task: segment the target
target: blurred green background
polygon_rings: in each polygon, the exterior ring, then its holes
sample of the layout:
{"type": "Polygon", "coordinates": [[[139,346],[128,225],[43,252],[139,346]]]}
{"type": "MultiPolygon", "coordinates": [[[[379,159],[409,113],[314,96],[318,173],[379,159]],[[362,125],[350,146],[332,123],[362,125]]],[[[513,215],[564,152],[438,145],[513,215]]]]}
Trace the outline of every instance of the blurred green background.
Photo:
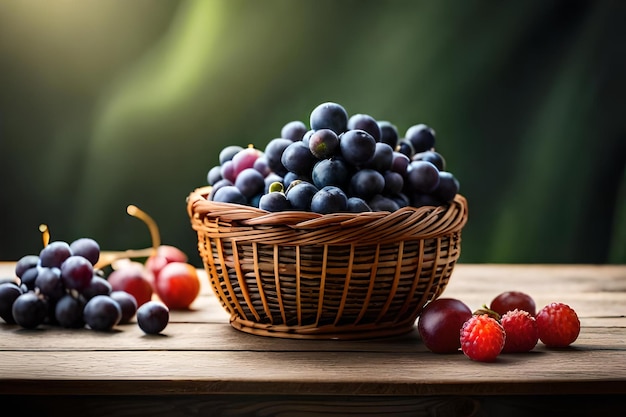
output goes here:
{"type": "Polygon", "coordinates": [[[393,122],[403,133],[411,124],[427,123],[437,131],[437,150],[443,154],[469,202],[469,221],[464,230],[461,262],[530,263],[626,263],[626,125],[624,114],[626,91],[626,1],[468,1],[204,0],[191,1],[155,0],[2,0],[0,8],[0,260],[13,260],[41,249],[40,223],[48,224],[53,240],[72,240],[86,235],[97,239],[105,251],[149,247],[151,238],[144,224],[126,214],[126,206],[133,203],[151,215],[159,225],[162,241],[187,251],[193,264],[200,265],[195,236],[186,213],[185,198],[193,189],[206,184],[206,175],[224,146],[253,144],[262,149],[289,120],[308,121],[310,111],[319,103],[336,100],[351,113],[364,113],[393,122]]]}

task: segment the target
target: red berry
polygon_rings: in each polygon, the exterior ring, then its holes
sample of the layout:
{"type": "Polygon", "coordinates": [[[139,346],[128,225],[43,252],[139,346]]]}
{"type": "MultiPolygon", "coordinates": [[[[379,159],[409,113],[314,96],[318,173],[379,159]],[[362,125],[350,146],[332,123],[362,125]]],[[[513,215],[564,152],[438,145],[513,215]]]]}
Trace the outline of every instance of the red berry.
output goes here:
{"type": "Polygon", "coordinates": [[[505,343],[505,330],[498,321],[486,314],[482,314],[473,316],[463,324],[460,333],[461,348],[464,354],[472,360],[483,362],[491,362],[495,360],[502,350],[505,343]]]}
{"type": "Polygon", "coordinates": [[[547,347],[564,347],[568,346],[576,340],[580,332],[580,322],[576,312],[569,306],[563,303],[554,302],[545,306],[538,312],[536,316],[539,338],[547,347]]]}
{"type": "Polygon", "coordinates": [[[523,310],[515,309],[508,312],[501,317],[501,323],[506,333],[506,337],[504,346],[502,352],[527,352],[533,349],[536,345],[538,341],[538,328],[535,318],[528,312],[523,310]]]}
{"type": "Polygon", "coordinates": [[[507,291],[499,294],[493,299],[490,305],[490,309],[496,312],[502,316],[509,311],[516,309],[527,311],[533,316],[535,316],[536,310],[536,306],[532,297],[525,293],[518,291],[507,291]]]}

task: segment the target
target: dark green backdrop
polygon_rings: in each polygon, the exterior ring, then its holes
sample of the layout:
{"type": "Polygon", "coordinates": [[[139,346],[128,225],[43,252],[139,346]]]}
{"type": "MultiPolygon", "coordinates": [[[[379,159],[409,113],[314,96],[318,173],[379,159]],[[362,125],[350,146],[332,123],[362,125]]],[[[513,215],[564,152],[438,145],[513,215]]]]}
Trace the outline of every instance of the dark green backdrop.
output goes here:
{"type": "Polygon", "coordinates": [[[0,2],[0,260],[13,260],[42,248],[39,223],[49,224],[53,239],[70,240],[84,236],[94,237],[107,251],[150,246],[150,235],[140,221],[125,214],[127,204],[135,204],[153,216],[159,225],[163,242],[181,247],[199,264],[195,238],[185,211],[185,198],[192,189],[205,184],[207,173],[223,147],[230,144],[265,146],[288,120],[308,120],[309,112],[322,101],[338,101],[351,113],[364,113],[393,122],[403,131],[414,123],[427,123],[437,131],[437,149],[443,154],[469,202],[470,216],[463,237],[462,262],[561,262],[626,263],[626,124],[623,117],[626,92],[626,2],[617,1],[293,1],[281,0],[247,1],[54,0],[45,2],[9,0],[0,2]]]}

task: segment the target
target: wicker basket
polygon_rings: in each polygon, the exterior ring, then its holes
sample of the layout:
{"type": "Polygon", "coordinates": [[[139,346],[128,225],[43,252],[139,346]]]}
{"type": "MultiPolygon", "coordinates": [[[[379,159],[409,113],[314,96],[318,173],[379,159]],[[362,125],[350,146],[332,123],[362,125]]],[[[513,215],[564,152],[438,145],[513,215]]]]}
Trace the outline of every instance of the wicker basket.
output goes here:
{"type": "Polygon", "coordinates": [[[322,215],[317,213],[294,211],[271,213],[252,207],[206,200],[211,187],[202,187],[191,192],[186,203],[193,230],[197,231],[199,252],[214,292],[231,317],[231,325],[235,328],[252,334],[289,338],[330,339],[363,339],[399,335],[411,331],[424,305],[437,297],[444,291],[460,253],[461,231],[468,218],[466,198],[459,194],[450,205],[437,207],[403,208],[395,212],[341,213],[322,215]]]}

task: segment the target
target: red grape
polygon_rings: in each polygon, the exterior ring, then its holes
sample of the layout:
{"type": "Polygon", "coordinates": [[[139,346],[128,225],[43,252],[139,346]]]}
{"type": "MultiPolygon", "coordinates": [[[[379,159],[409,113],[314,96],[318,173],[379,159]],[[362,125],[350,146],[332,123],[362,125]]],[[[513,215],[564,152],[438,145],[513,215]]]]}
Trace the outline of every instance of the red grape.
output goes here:
{"type": "Polygon", "coordinates": [[[129,263],[111,272],[108,279],[113,291],[126,291],[135,297],[138,307],[151,300],[153,295],[153,290],[152,283],[153,277],[150,271],[144,267],[144,265],[138,262],[129,262],[129,263]]]}
{"type": "Polygon", "coordinates": [[[176,246],[161,244],[156,248],[156,254],[150,256],[145,263],[145,267],[152,272],[155,278],[156,279],[164,266],[171,262],[187,262],[188,258],[186,254],[176,246]]]}
{"type": "Polygon", "coordinates": [[[450,353],[455,352],[461,347],[460,340],[460,330],[462,326],[468,319],[472,317],[472,311],[467,305],[458,299],[448,298],[439,298],[427,304],[419,316],[418,325],[418,330],[421,338],[426,347],[433,352],[438,353],[450,353]]]}
{"type": "Polygon", "coordinates": [[[531,296],[521,291],[507,291],[499,294],[493,299],[490,305],[490,309],[496,312],[502,316],[508,312],[517,309],[526,311],[535,317],[536,313],[536,306],[535,302],[531,296]]]}
{"type": "Polygon", "coordinates": [[[169,309],[187,309],[197,297],[200,291],[200,281],[195,267],[187,263],[181,262],[170,262],[162,268],[158,276],[155,281],[155,289],[158,296],[169,309]]]}
{"type": "Polygon", "coordinates": [[[254,147],[247,147],[235,154],[232,159],[233,167],[233,172],[235,179],[239,174],[242,171],[247,168],[253,168],[256,160],[261,156],[262,152],[254,147]]]}

